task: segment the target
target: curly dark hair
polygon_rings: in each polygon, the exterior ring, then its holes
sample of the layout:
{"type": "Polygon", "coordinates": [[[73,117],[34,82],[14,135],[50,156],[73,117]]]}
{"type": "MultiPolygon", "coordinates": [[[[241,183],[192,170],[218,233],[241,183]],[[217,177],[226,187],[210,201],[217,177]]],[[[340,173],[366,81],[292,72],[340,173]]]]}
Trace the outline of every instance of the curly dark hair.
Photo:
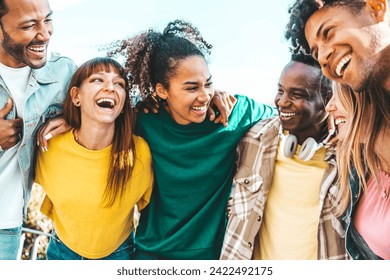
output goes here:
{"type": "Polygon", "coordinates": [[[4,0],[0,0],[0,23],[1,25],[1,20],[4,15],[8,13],[8,8],[4,0]]]}
{"type": "Polygon", "coordinates": [[[319,91],[324,102],[324,107],[326,104],[326,102],[328,102],[332,96],[333,92],[332,83],[333,82],[329,79],[322,73],[320,64],[310,55],[307,55],[301,52],[292,52],[291,59],[291,61],[298,62],[311,66],[318,69],[318,93],[319,91]]]}
{"type": "Polygon", "coordinates": [[[305,27],[306,23],[310,17],[313,13],[320,9],[318,2],[320,2],[324,5],[320,8],[329,7],[337,7],[335,6],[344,7],[350,9],[354,14],[358,14],[365,5],[365,0],[308,0],[296,0],[295,2],[288,10],[290,17],[289,21],[286,27],[285,36],[286,39],[289,40],[293,48],[301,48],[308,54],[310,54],[310,48],[307,41],[305,37],[305,27]]]}
{"type": "Polygon", "coordinates": [[[190,56],[200,56],[204,58],[206,54],[210,54],[212,46],[205,41],[196,27],[190,23],[182,20],[176,20],[169,23],[162,33],[152,29],[130,38],[112,44],[107,48],[108,52],[108,56],[122,56],[125,60],[125,68],[129,75],[129,84],[132,91],[136,90],[143,100],[149,95],[155,91],[155,87],[157,83],[161,83],[165,88],[169,89],[169,79],[175,72],[178,62],[190,56]]]}

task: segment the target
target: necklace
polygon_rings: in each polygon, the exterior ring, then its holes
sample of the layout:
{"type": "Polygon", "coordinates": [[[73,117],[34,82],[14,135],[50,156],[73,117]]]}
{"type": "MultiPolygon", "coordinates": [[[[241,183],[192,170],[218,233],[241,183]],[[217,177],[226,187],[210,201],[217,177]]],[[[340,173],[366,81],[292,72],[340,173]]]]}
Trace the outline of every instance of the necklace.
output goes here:
{"type": "Polygon", "coordinates": [[[82,143],[78,135],[78,129],[74,129],[74,134],[73,132],[74,136],[74,139],[80,146],[85,147],[82,143]]]}
{"type": "Polygon", "coordinates": [[[382,170],[379,171],[380,175],[380,185],[382,190],[381,193],[381,197],[386,200],[388,197],[388,189],[390,181],[390,177],[388,173],[382,170]]]}

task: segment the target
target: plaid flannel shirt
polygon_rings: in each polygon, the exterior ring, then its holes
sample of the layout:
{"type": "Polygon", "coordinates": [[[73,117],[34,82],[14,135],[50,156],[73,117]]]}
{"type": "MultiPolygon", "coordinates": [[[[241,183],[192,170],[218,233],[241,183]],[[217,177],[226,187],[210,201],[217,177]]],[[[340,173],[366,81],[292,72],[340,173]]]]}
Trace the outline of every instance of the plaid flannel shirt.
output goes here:
{"type": "MultiPolygon", "coordinates": [[[[259,231],[263,218],[264,210],[267,198],[272,182],[279,141],[279,130],[280,122],[279,118],[275,117],[258,122],[245,136],[241,141],[238,147],[239,160],[238,169],[234,179],[234,186],[228,204],[228,214],[229,218],[220,259],[251,259],[253,251],[255,239],[259,231]]],[[[337,183],[337,169],[335,160],[334,149],[327,149],[325,159],[328,165],[322,179],[320,191],[320,216],[318,230],[318,259],[349,259],[345,249],[345,225],[341,218],[336,217],[333,210],[337,206],[335,202],[339,189],[337,183]]]]}

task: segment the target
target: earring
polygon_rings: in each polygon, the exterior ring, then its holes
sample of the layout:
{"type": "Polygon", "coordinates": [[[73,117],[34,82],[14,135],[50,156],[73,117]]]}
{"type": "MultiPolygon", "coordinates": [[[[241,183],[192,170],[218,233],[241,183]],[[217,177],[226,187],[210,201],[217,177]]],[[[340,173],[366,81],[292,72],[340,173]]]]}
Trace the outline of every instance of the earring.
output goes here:
{"type": "Polygon", "coordinates": [[[374,8],[376,11],[380,11],[382,9],[382,5],[384,4],[379,3],[375,5],[374,8]]]}
{"type": "Polygon", "coordinates": [[[81,106],[80,105],[80,100],[78,100],[74,102],[74,105],[77,107],[81,106]]]}

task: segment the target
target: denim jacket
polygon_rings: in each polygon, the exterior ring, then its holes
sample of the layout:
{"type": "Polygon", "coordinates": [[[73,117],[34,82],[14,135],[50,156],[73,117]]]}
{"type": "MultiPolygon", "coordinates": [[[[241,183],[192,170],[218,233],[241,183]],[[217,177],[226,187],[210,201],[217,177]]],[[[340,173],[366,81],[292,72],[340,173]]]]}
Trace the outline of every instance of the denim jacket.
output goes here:
{"type": "MultiPolygon", "coordinates": [[[[36,145],[35,135],[38,129],[46,120],[62,113],[62,105],[67,92],[67,87],[71,77],[76,69],[75,63],[70,59],[62,56],[56,53],[52,53],[45,66],[39,69],[32,69],[26,92],[27,98],[24,109],[23,128],[23,138],[17,153],[19,164],[23,178],[24,208],[24,215],[27,211],[27,205],[29,200],[34,178],[35,155],[36,145]]],[[[1,76],[0,77],[0,109],[5,106],[10,96],[10,92],[1,76]]],[[[16,109],[14,103],[13,107],[5,119],[16,119],[16,109]]],[[[0,157],[4,155],[4,151],[0,151],[0,157]]]]}
{"type": "Polygon", "coordinates": [[[347,210],[347,212],[343,219],[345,220],[346,224],[346,249],[348,253],[352,258],[356,260],[363,259],[351,238],[350,226],[352,221],[353,213],[356,208],[357,202],[359,199],[361,192],[356,170],[353,170],[351,174],[350,175],[349,182],[351,194],[351,199],[350,204],[347,210]]]}

